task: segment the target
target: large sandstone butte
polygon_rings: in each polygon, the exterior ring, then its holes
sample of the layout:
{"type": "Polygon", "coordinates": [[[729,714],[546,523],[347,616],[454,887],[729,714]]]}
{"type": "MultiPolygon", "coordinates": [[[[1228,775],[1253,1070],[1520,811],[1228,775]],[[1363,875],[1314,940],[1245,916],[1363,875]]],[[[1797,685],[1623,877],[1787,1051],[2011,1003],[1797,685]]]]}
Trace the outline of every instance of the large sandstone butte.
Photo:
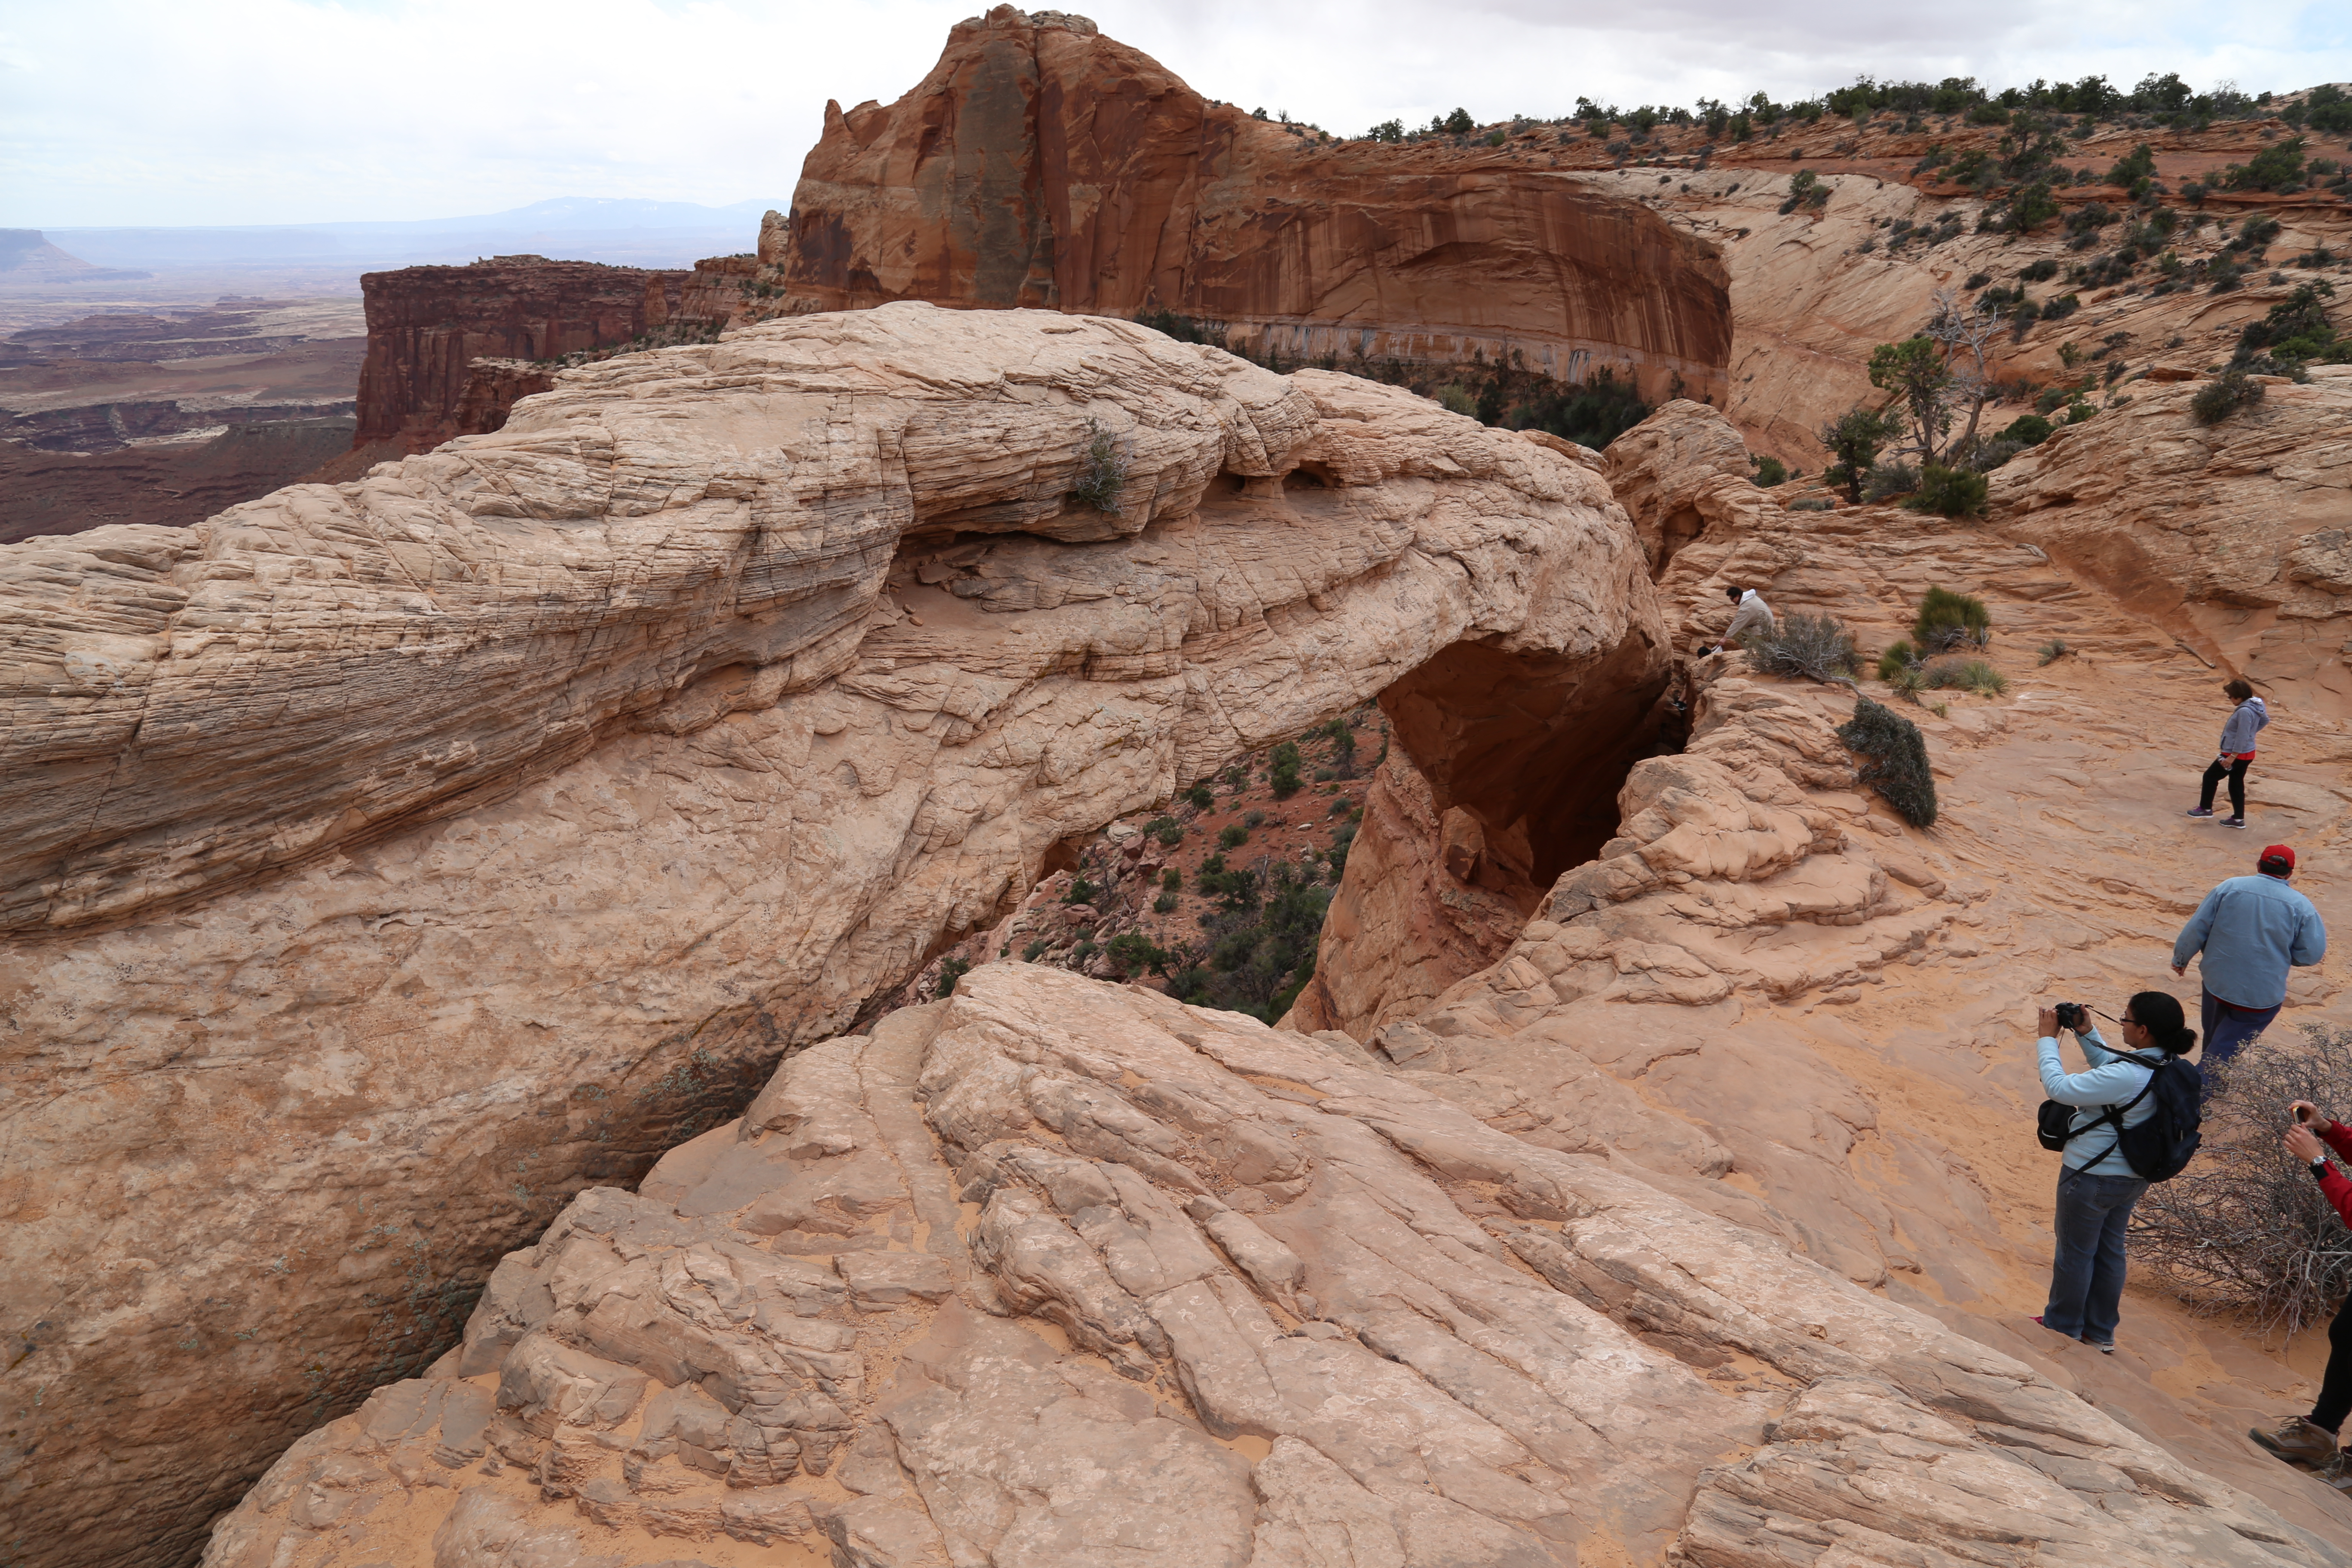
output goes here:
{"type": "Polygon", "coordinates": [[[1633,531],[1593,471],[1556,443],[1486,429],[1394,388],[1316,372],[1286,378],[1121,321],[906,305],[792,320],[569,372],[506,425],[340,486],[295,487],[187,530],[115,528],[0,552],[8,818],[0,1141],[7,1541],[12,1563],[184,1561],[208,1525],[297,1435],[422,1366],[453,1339],[488,1268],[593,1183],[630,1184],[663,1149],[738,1112],[788,1048],[840,1034],[948,942],[1013,907],[1059,844],[1402,682],[1431,702],[1437,673],[1468,668],[1453,721],[1492,709],[1492,756],[1548,755],[1578,706],[1639,709],[1664,681],[1664,634],[1633,531]],[[1119,455],[1100,508],[1071,497],[1098,437],[1119,455]]]}
{"type": "Polygon", "coordinates": [[[1329,142],[1202,98],[1156,61],[1100,34],[1083,17],[1003,6],[955,26],[933,71],[894,105],[827,106],[824,136],[803,166],[788,234],[762,235],[762,256],[781,252],[781,309],[827,310],[914,298],[969,308],[1034,307],[1124,316],[1164,309],[1229,324],[1233,342],[1295,362],[1356,356],[1444,361],[1518,354],[1528,368],[1576,382],[1605,367],[1657,398],[1676,392],[1723,403],[1732,331],[1717,250],[1635,204],[1502,153],[1429,163],[1377,142],[1329,142]]]}
{"type": "Polygon", "coordinates": [[[630,342],[676,317],[688,273],[524,257],[503,257],[466,266],[425,266],[367,274],[361,279],[368,327],[367,351],[360,379],[354,449],[377,447],[384,457],[425,451],[456,436],[494,427],[467,403],[472,363],[476,358],[541,360],[630,342]]]}

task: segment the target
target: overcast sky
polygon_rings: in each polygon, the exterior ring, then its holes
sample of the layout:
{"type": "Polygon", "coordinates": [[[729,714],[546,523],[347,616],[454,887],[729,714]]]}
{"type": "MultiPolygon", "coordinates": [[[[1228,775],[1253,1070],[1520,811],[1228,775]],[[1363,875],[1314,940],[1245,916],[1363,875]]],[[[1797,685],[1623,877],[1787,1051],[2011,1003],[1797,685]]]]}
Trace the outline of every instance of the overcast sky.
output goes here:
{"type": "MultiPolygon", "coordinates": [[[[720,204],[760,198],[786,203],[826,100],[895,100],[934,63],[950,25],[977,6],[899,0],[0,0],[0,226],[197,225],[437,217],[495,211],[556,195],[634,196],[720,204]]],[[[2228,79],[2252,92],[2352,79],[2352,2],[2251,5],[2177,0],[1985,0],[1947,6],[1872,0],[1648,0],[1647,4],[1563,5],[1528,0],[1118,0],[1086,7],[1108,33],[1151,53],[1205,95],[1289,113],[1350,134],[1393,114],[1414,123],[1462,104],[1479,119],[1566,114],[1580,93],[1628,106],[1766,90],[1787,100],[1870,75],[1914,79],[1971,74],[1994,86],[2102,72],[2122,84],[2172,68],[2200,89],[2228,79]]]]}

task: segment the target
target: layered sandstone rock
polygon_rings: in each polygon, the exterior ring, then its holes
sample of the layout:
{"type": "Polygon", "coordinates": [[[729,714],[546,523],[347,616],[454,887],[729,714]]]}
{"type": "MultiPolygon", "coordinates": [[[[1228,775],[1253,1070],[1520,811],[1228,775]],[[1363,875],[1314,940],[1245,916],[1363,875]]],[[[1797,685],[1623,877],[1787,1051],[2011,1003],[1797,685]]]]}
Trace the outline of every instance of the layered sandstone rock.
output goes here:
{"type": "Polygon", "coordinates": [[[464,414],[470,368],[476,358],[538,360],[627,342],[677,315],[687,271],[645,269],[531,257],[503,257],[462,267],[415,267],[362,276],[369,342],[359,384],[356,447],[393,441],[408,452],[422,452],[457,436],[496,427],[467,422],[464,414]]]}
{"type": "Polygon", "coordinates": [[[2142,384],[2128,405],[2059,432],[1993,475],[1993,497],[2005,532],[2045,549],[2194,647],[2226,672],[2246,674],[2273,699],[2342,717],[2352,712],[2352,366],[2318,366],[2305,385],[2271,377],[2262,401],[2214,426],[2200,425],[2189,410],[2201,383],[2142,384]]]}
{"type": "Polygon", "coordinates": [[[1723,402],[1731,331],[1716,249],[1625,199],[1534,168],[1508,151],[1429,162],[1381,142],[1336,142],[1205,100],[1153,60],[1101,35],[1084,17],[1000,7],[954,27],[938,66],[898,103],[827,109],[824,132],[796,188],[777,310],[835,310],[911,298],[974,308],[1028,306],[1124,316],[1166,309],[1229,325],[1234,341],[1295,363],[1358,357],[1443,361],[1518,356],[1529,368],[1577,382],[1605,367],[1659,398],[1676,391],[1723,402]]]}
{"type": "Polygon", "coordinates": [[[2007,1356],[1792,1254],[1778,1238],[1706,1213],[1637,1167],[1507,1136],[1454,1104],[1440,1075],[1388,1069],[1338,1037],[1309,1037],[1033,965],[999,963],[969,973],[954,996],[793,1057],[742,1117],[672,1152],[634,1194],[603,1187],[575,1199],[534,1247],[508,1256],[450,1358],[299,1443],[213,1535],[205,1568],[431,1559],[440,1568],[516,1562],[749,1563],[782,1547],[854,1564],[1438,1564],[1943,1563],[2085,1559],[2137,1565],[2343,1563],[2343,1552],[2007,1356]]]}
{"type": "MultiPolygon", "coordinates": [[[[186,531],[118,528],[0,552],[11,797],[5,1198],[9,1363],[7,1515],[38,1564],[170,1559],[294,1436],[438,1352],[495,1256],[543,1226],[585,1184],[631,1182],[661,1149],[735,1113],[787,1047],[838,1034],[950,941],[1013,906],[1058,842],[1154,803],[1219,764],[1398,687],[1493,732],[1507,763],[1640,701],[1664,639],[1633,531],[1583,462],[1390,388],[1313,372],[1285,379],[1122,322],[904,305],[790,321],[566,373],[494,436],[469,437],[346,486],[295,488],[186,531]],[[1118,481],[1084,505],[1070,494],[1099,437],[1118,481]]],[[[1459,785],[1505,825],[1567,786],[1550,778],[1459,785]]]]}

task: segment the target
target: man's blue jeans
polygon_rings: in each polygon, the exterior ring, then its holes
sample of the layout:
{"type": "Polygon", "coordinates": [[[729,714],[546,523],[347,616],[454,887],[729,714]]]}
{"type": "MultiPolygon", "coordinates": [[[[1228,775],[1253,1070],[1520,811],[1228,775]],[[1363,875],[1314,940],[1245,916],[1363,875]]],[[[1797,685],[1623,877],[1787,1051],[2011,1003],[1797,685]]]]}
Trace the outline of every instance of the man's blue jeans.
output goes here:
{"type": "Polygon", "coordinates": [[[2215,1068],[2227,1063],[2242,1046],[2259,1037],[2279,1012],[2284,1003],[2263,1009],[2242,1007],[2224,1001],[2207,990],[2202,991],[2201,1024],[2204,1044],[2198,1066],[2209,1078],[2215,1068]]]}
{"type": "MultiPolygon", "coordinates": [[[[2096,1344],[2113,1344],[2120,1315],[2120,1300],[2126,1279],[2126,1232],[2130,1212],[2149,1184],[2137,1177],[2088,1174],[2066,1168],[2058,1181],[2054,1219],[2055,1246],[2051,1289],[2042,1320],[2046,1328],[2096,1344]]],[[[2112,1136],[2103,1129],[2087,1136],[2112,1136]]]]}

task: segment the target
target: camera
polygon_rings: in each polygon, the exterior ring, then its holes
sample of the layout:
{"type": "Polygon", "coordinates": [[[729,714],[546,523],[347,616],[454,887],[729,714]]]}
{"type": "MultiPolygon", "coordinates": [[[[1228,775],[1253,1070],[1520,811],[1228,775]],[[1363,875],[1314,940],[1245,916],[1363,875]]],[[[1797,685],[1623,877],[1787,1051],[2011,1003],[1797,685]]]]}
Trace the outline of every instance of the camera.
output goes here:
{"type": "Polygon", "coordinates": [[[2088,1026],[2088,1016],[2084,1005],[2071,1002],[2063,1002],[2056,1005],[2053,1010],[2058,1026],[2079,1034],[2088,1026]]]}

